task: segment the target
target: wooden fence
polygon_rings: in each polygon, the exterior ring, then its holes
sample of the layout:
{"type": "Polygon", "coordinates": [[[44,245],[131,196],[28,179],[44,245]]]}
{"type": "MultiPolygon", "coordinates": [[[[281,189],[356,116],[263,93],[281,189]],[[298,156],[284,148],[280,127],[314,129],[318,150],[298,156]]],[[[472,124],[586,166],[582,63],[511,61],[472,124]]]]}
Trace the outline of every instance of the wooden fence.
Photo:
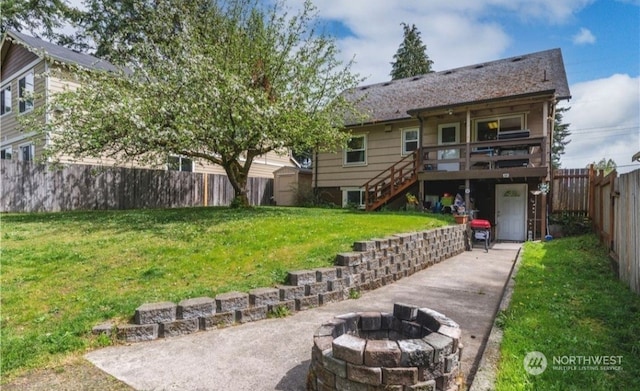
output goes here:
{"type": "Polygon", "coordinates": [[[640,294],[640,170],[618,176],[615,170],[607,175],[601,171],[597,171],[592,168],[583,169],[561,169],[554,172],[551,196],[551,213],[567,213],[587,216],[591,218],[593,229],[603,245],[609,250],[612,259],[616,265],[617,271],[620,279],[630,286],[631,290],[640,294]]]}
{"type": "Polygon", "coordinates": [[[586,215],[589,209],[589,185],[594,172],[593,169],[586,168],[582,169],[559,169],[554,171],[551,198],[551,212],[554,213],[558,212],[574,214],[581,214],[586,215]]]}
{"type": "MultiPolygon", "coordinates": [[[[0,164],[1,189],[0,194],[0,212],[48,212],[74,210],[94,210],[185,207],[204,206],[220,206],[229,205],[235,196],[228,178],[223,175],[117,167],[108,167],[85,165],[68,165],[61,169],[53,169],[48,166],[16,161],[2,160],[0,164]]],[[[273,178],[250,178],[248,184],[248,195],[251,205],[270,205],[273,194],[273,178]]]]}
{"type": "Polygon", "coordinates": [[[632,291],[640,294],[640,169],[629,173],[618,176],[615,171],[605,176],[602,172],[598,172],[594,177],[590,189],[593,199],[589,209],[589,214],[592,219],[594,229],[600,240],[609,250],[611,257],[617,265],[619,278],[628,285],[632,291]]]}

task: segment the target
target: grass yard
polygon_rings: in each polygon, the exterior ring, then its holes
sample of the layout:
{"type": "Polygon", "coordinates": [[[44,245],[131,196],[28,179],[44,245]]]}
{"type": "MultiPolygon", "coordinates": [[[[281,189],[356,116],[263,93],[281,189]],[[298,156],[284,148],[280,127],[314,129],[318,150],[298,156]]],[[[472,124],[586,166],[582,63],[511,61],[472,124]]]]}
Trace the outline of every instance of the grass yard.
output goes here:
{"type": "Polygon", "coordinates": [[[107,319],[125,320],[132,316],[136,307],[146,302],[167,301],[177,302],[185,298],[209,296],[232,290],[245,291],[284,282],[287,271],[332,265],[336,253],[349,251],[354,241],[446,225],[452,223],[451,217],[405,213],[366,213],[343,210],[260,207],[248,210],[234,210],[223,208],[201,208],[164,210],[104,211],[38,214],[9,214],[1,216],[1,316],[0,331],[2,382],[29,369],[40,368],[95,347],[110,344],[109,339],[91,337],[91,327],[107,319]]]}
{"type": "MultiPolygon", "coordinates": [[[[617,280],[611,269],[606,250],[601,247],[593,235],[555,240],[545,243],[526,243],[510,306],[496,319],[504,332],[496,390],[640,390],[640,298],[617,280]],[[544,353],[547,361],[546,370],[537,376],[525,372],[524,357],[533,351],[544,353]]],[[[540,361],[533,361],[528,363],[533,370],[540,361]]]]}

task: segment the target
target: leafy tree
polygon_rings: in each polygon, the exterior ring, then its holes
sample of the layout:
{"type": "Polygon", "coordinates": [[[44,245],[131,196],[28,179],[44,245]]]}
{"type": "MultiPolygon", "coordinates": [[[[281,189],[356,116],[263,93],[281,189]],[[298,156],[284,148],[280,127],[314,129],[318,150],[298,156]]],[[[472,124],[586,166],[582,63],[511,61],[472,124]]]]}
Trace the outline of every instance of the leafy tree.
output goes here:
{"type": "Polygon", "coordinates": [[[560,107],[556,109],[554,121],[554,125],[553,138],[551,147],[552,161],[552,167],[556,169],[561,168],[561,156],[564,154],[565,146],[571,142],[568,138],[571,134],[569,128],[570,124],[563,124],[562,122],[564,113],[571,109],[569,107],[560,107]]]}
{"type": "Polygon", "coordinates": [[[315,33],[316,9],[307,1],[299,13],[291,16],[281,12],[282,2],[265,9],[258,0],[195,0],[187,2],[156,0],[135,5],[142,24],[132,23],[115,32],[113,39],[128,70],[118,75],[78,70],[80,88],[54,95],[49,106],[55,113],[42,131],[53,134],[47,153],[52,157],[64,155],[79,159],[86,157],[115,159],[117,163],[136,162],[147,164],[162,164],[171,153],[223,166],[235,192],[235,205],[248,206],[246,188],[249,171],[255,158],[272,151],[286,153],[288,149],[301,151],[312,149],[319,145],[328,150],[341,146],[349,135],[342,130],[342,120],[348,113],[357,115],[353,105],[338,94],[344,90],[356,87],[361,80],[350,71],[350,65],[339,62],[334,39],[315,33]]]}
{"type": "Polygon", "coordinates": [[[395,61],[391,63],[392,65],[392,70],[390,74],[393,80],[415,76],[432,72],[431,66],[433,63],[426,53],[426,45],[423,44],[420,37],[420,33],[415,25],[410,26],[405,23],[402,23],[404,31],[404,39],[396,53],[393,57],[395,61]]]}
{"type": "Polygon", "coordinates": [[[154,0],[84,0],[84,4],[87,10],[81,17],[79,21],[83,42],[94,42],[94,56],[110,61],[114,64],[122,64],[129,56],[129,45],[143,41],[147,31],[145,17],[150,16],[148,11],[154,4],[154,0]]]}
{"type": "Polygon", "coordinates": [[[2,0],[0,3],[1,27],[0,27],[2,34],[8,30],[12,30],[20,32],[25,31],[36,37],[43,36],[58,44],[64,45],[68,45],[72,43],[73,39],[70,35],[61,33],[57,30],[68,24],[77,20],[82,13],[77,9],[69,5],[63,0],[2,0]]]}
{"type": "Polygon", "coordinates": [[[593,165],[596,170],[600,170],[604,171],[605,175],[617,169],[617,165],[613,159],[609,158],[610,159],[603,158],[598,162],[597,163],[594,161],[589,165],[593,165]]]}

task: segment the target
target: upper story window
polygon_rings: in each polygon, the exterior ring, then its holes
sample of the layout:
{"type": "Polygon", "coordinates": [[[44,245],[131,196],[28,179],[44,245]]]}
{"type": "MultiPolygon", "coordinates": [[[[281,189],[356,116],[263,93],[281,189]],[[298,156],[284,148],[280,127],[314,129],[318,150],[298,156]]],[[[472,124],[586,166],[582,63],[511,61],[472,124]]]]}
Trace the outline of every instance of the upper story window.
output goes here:
{"type": "Polygon", "coordinates": [[[22,161],[33,161],[35,157],[35,145],[33,144],[27,144],[25,145],[21,145],[19,148],[19,160],[22,161]]]}
{"type": "Polygon", "coordinates": [[[34,75],[32,70],[18,80],[19,106],[19,112],[22,113],[33,109],[34,105],[33,103],[34,83],[34,75]]]}
{"type": "Polygon", "coordinates": [[[418,149],[418,136],[419,128],[410,128],[408,129],[403,129],[402,134],[402,154],[407,155],[414,151],[418,149]]]}
{"type": "Polygon", "coordinates": [[[484,119],[476,121],[476,141],[483,141],[496,140],[500,132],[514,131],[526,129],[524,121],[524,115],[519,115],[515,116],[501,117],[484,119]]]}
{"type": "Polygon", "coordinates": [[[188,172],[193,172],[193,162],[191,159],[184,157],[174,155],[170,155],[168,159],[168,170],[188,172]]]}
{"type": "Polygon", "coordinates": [[[0,159],[7,160],[11,160],[13,156],[12,149],[11,145],[7,147],[3,148],[0,151],[0,159]]]}
{"type": "Polygon", "coordinates": [[[344,156],[344,165],[362,165],[366,164],[366,157],[367,139],[366,135],[353,135],[346,145],[344,156]]]}
{"type": "Polygon", "coordinates": [[[0,91],[0,115],[3,115],[7,113],[11,112],[12,108],[11,93],[11,87],[10,85],[0,91]]]}

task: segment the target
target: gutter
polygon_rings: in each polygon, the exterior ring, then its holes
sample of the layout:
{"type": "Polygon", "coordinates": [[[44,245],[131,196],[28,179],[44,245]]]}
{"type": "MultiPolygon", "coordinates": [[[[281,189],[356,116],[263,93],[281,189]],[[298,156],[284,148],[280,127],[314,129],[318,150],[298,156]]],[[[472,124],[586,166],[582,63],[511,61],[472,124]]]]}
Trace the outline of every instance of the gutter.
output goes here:
{"type": "MultiPolygon", "coordinates": [[[[435,106],[411,109],[406,112],[411,116],[416,117],[421,112],[427,111],[446,110],[466,106],[489,103],[496,102],[501,102],[532,97],[550,95],[554,95],[556,90],[553,89],[549,90],[541,91],[517,95],[512,95],[503,97],[478,100],[435,106]]],[[[561,100],[564,99],[570,99],[570,95],[569,97],[557,97],[555,98],[561,100]]]]}

